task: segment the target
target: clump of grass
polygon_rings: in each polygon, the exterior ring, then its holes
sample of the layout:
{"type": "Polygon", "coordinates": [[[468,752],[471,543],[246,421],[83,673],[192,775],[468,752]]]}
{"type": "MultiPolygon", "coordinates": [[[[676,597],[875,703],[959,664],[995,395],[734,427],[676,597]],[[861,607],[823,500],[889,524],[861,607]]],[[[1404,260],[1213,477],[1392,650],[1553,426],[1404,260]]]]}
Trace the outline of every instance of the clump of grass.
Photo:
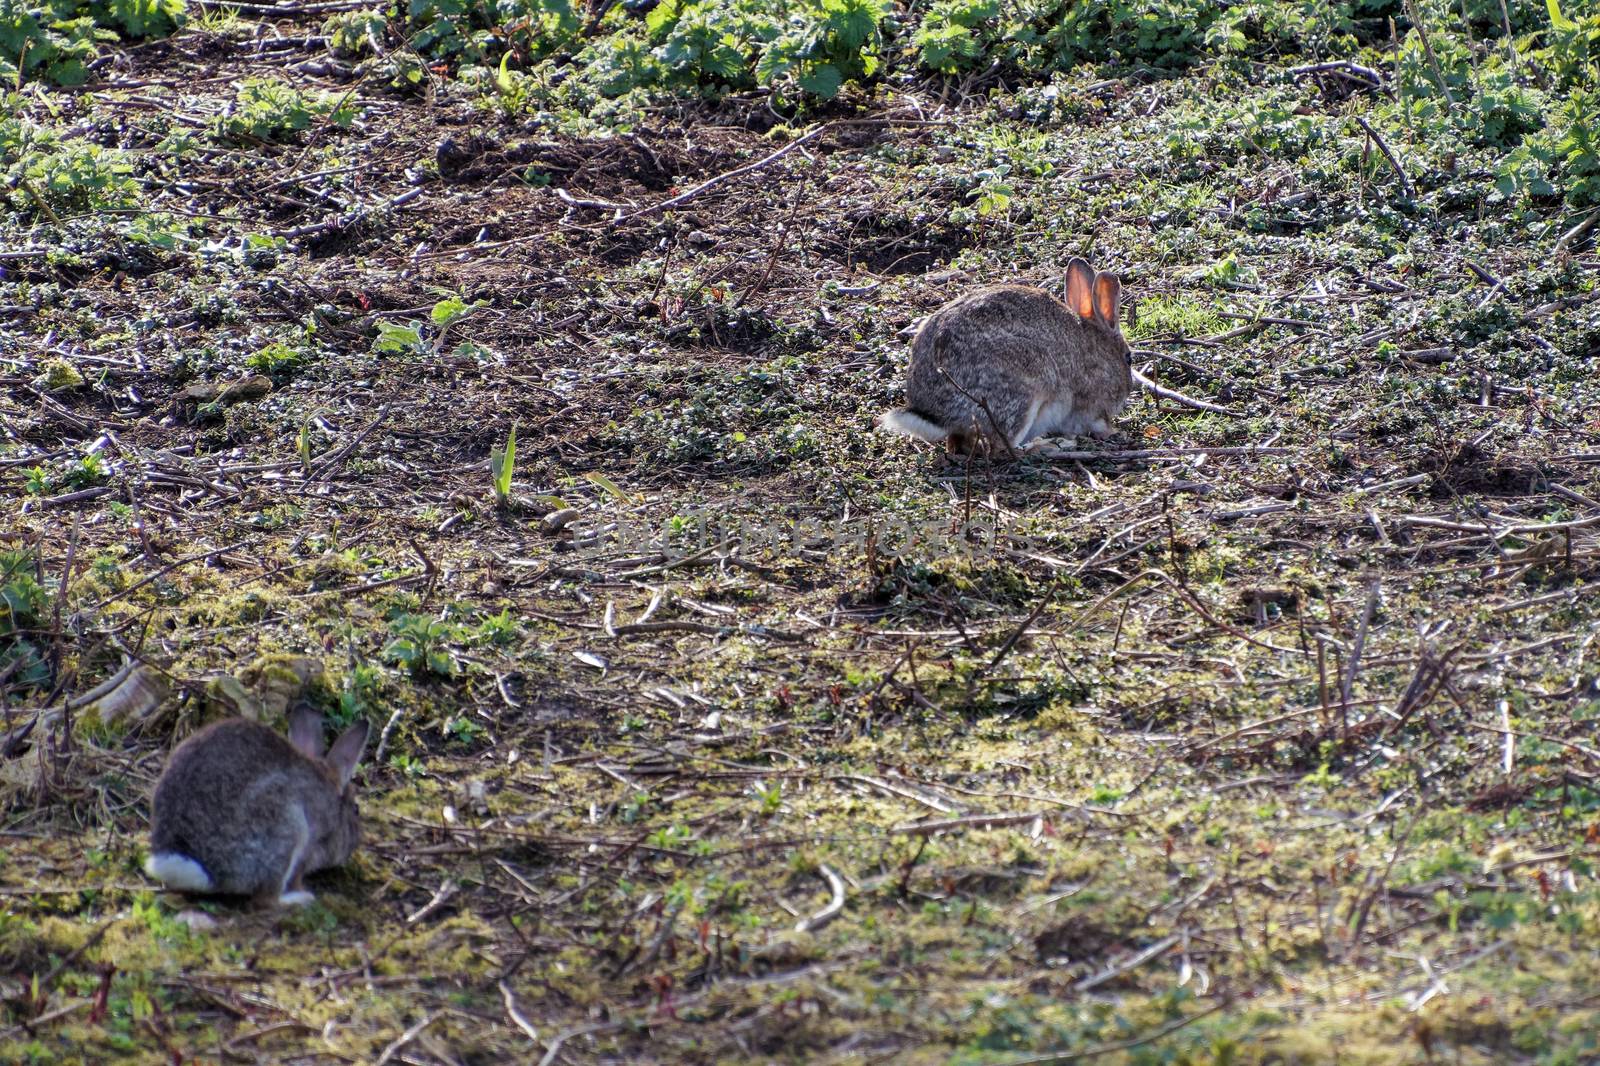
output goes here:
{"type": "Polygon", "coordinates": [[[1158,294],[1138,301],[1136,318],[1131,317],[1123,330],[1128,338],[1133,341],[1159,336],[1200,337],[1219,333],[1225,329],[1224,322],[1212,304],[1184,296],[1158,294]]]}

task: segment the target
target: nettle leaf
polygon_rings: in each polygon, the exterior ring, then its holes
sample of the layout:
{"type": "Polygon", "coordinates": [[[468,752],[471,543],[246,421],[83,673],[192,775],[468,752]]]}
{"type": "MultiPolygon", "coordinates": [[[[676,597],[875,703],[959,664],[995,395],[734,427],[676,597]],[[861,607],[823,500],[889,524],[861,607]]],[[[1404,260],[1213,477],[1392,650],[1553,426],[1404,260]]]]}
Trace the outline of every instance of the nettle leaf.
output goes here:
{"type": "Polygon", "coordinates": [[[977,0],[954,6],[945,13],[951,22],[966,27],[973,27],[982,22],[996,18],[1001,14],[999,0],[977,0]]]}
{"type": "Polygon", "coordinates": [[[755,73],[759,84],[768,85],[786,73],[794,64],[794,58],[788,50],[780,46],[773,46],[764,50],[757,62],[755,73]]]}
{"type": "Polygon", "coordinates": [[[919,50],[919,61],[924,67],[948,74],[954,74],[958,68],[953,59],[955,52],[955,44],[966,32],[958,27],[947,26],[934,33],[919,31],[915,40],[919,50]]]}
{"type": "Polygon", "coordinates": [[[539,5],[543,10],[543,22],[546,28],[560,34],[571,34],[578,31],[582,24],[569,0],[541,0],[539,5]]]}
{"type": "Polygon", "coordinates": [[[665,0],[651,10],[645,17],[646,30],[653,38],[657,38],[677,24],[684,14],[685,6],[680,0],[665,0]]]}
{"type": "Polygon", "coordinates": [[[452,355],[457,358],[487,361],[497,358],[497,354],[494,350],[470,341],[463,340],[452,351],[452,355]]]}
{"type": "Polygon", "coordinates": [[[701,63],[702,72],[731,81],[743,72],[745,65],[743,56],[731,46],[731,39],[725,36],[722,41],[704,56],[701,63]]]}
{"type": "Polygon", "coordinates": [[[400,638],[390,642],[385,648],[383,654],[386,659],[411,668],[420,661],[422,653],[421,648],[412,640],[405,638],[400,638]]]}
{"type": "Polygon", "coordinates": [[[838,68],[830,64],[819,64],[802,73],[798,80],[802,89],[823,99],[833,99],[842,88],[843,78],[838,68]]]}
{"type": "Polygon", "coordinates": [[[167,35],[183,25],[186,20],[184,4],[179,0],[109,0],[108,13],[133,37],[167,35]]]}
{"type": "Polygon", "coordinates": [[[857,49],[870,37],[875,34],[885,10],[880,0],[824,0],[823,9],[827,14],[829,24],[839,43],[849,50],[857,49]]]}

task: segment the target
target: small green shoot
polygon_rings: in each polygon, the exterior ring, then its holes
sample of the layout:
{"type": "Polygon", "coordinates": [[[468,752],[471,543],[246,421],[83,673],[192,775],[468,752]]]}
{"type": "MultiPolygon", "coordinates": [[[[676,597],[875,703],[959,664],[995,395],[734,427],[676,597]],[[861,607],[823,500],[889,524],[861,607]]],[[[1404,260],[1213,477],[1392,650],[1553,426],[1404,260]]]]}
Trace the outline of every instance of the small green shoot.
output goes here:
{"type": "Polygon", "coordinates": [[[308,418],[303,421],[296,438],[296,452],[302,463],[302,469],[305,474],[309,475],[311,469],[312,449],[312,419],[308,418]]]}
{"type": "Polygon", "coordinates": [[[504,448],[492,449],[490,462],[492,478],[492,487],[498,507],[507,507],[511,500],[510,494],[516,454],[516,428],[514,424],[510,431],[504,448]]]}
{"type": "Polygon", "coordinates": [[[606,494],[618,501],[624,503],[630,502],[629,496],[613,481],[603,474],[596,472],[584,473],[584,478],[603,490],[606,494]]]}

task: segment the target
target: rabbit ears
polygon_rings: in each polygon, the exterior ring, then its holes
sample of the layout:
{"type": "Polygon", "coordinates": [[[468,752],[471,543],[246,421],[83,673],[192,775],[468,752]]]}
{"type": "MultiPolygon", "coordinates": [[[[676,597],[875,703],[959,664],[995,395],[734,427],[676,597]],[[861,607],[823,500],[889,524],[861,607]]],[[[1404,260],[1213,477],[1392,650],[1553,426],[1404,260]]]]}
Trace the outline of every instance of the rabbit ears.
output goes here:
{"type": "Polygon", "coordinates": [[[364,719],[359,720],[343,732],[324,756],[323,717],[311,708],[302,706],[292,714],[289,729],[289,739],[292,745],[303,754],[314,759],[323,759],[338,773],[341,789],[348,784],[362,756],[369,734],[369,723],[364,719]]]}
{"type": "Polygon", "coordinates": [[[1118,306],[1120,295],[1120,280],[1116,275],[1105,272],[1096,274],[1085,259],[1075,257],[1069,262],[1066,279],[1066,304],[1084,320],[1093,319],[1114,330],[1118,329],[1118,306]]]}

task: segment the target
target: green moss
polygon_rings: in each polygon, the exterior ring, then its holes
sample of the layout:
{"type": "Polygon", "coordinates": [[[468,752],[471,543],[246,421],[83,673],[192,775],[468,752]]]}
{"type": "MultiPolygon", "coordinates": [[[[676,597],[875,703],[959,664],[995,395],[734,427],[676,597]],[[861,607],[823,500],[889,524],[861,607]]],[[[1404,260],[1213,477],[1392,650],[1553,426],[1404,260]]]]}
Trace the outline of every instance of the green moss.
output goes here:
{"type": "Polygon", "coordinates": [[[49,392],[68,391],[82,387],[84,383],[83,375],[69,362],[60,358],[47,361],[35,383],[37,387],[49,392]]]}

